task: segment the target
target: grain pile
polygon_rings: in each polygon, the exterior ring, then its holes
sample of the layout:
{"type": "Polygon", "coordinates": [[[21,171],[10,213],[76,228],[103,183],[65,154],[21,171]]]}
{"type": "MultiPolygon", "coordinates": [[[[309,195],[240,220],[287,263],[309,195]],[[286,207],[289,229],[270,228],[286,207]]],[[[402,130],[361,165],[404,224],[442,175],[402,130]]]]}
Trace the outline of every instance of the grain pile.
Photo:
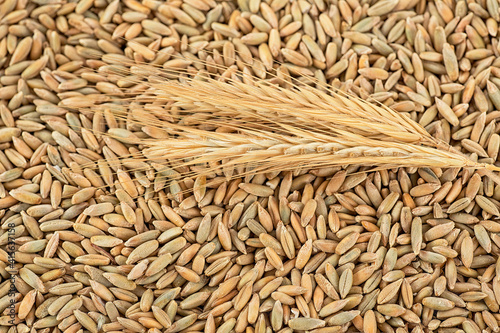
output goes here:
{"type": "Polygon", "coordinates": [[[499,163],[500,71],[498,40],[499,5],[496,0],[422,1],[409,0],[257,1],[219,2],[208,0],[161,1],[105,0],[58,1],[46,0],[0,0],[0,210],[2,230],[0,237],[0,332],[161,332],[254,333],[312,331],[317,333],[350,332],[499,332],[500,277],[500,188],[494,175],[470,168],[408,167],[373,171],[369,166],[350,165],[248,174],[244,168],[218,170],[201,175],[199,165],[168,168],[160,155],[150,159],[136,140],[169,138],[170,132],[153,125],[159,121],[227,134],[233,130],[181,116],[179,104],[127,101],[151,88],[144,78],[146,68],[129,63],[150,63],[168,71],[250,84],[259,79],[289,89],[304,83],[325,92],[326,84],[369,100],[379,101],[423,126],[427,132],[481,163],[499,163]],[[85,110],[86,105],[98,101],[99,108],[85,110]],[[15,242],[15,263],[10,257],[15,242]],[[10,292],[12,282],[18,292],[10,292]]]}

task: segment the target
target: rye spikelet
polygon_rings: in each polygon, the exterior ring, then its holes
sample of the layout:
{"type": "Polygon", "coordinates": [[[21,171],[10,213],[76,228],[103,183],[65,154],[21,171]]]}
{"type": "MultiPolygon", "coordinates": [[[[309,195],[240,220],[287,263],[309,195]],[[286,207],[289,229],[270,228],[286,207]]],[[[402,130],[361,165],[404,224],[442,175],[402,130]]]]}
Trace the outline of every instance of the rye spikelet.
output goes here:
{"type": "Polygon", "coordinates": [[[163,69],[150,64],[137,64],[118,56],[103,57],[110,65],[101,69],[110,75],[119,75],[123,81],[140,88],[137,92],[129,91],[127,96],[120,92],[103,98],[72,101],[82,109],[92,105],[92,112],[113,112],[116,117],[124,119],[146,130],[152,138],[141,138],[123,131],[108,131],[107,135],[123,141],[142,145],[142,151],[133,156],[135,161],[154,161],[158,172],[169,178],[208,174],[222,171],[227,178],[253,173],[317,168],[346,165],[359,165],[383,168],[404,167],[467,167],[498,171],[497,166],[476,162],[447,144],[433,137],[421,126],[406,116],[378,103],[374,103],[324,85],[318,88],[292,83],[291,89],[258,80],[233,68],[231,76],[215,79],[206,73],[191,73],[182,69],[163,69]]]}

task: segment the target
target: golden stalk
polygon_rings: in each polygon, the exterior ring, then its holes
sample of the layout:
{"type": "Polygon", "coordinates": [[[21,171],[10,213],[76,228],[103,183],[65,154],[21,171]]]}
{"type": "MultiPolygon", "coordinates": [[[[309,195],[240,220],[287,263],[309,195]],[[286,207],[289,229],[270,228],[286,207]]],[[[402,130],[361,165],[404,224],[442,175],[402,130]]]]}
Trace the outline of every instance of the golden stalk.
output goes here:
{"type": "MultiPolygon", "coordinates": [[[[119,97],[120,106],[108,103],[113,101],[112,96],[95,102],[94,111],[115,110],[116,115],[141,127],[146,127],[157,135],[152,138],[141,138],[113,131],[106,134],[122,140],[140,144],[143,148],[141,153],[145,161],[152,161],[183,172],[163,173],[177,177],[190,175],[194,166],[196,174],[206,174],[223,171],[227,178],[243,174],[298,169],[307,169],[346,165],[375,166],[381,168],[406,167],[465,167],[483,169],[487,172],[500,169],[494,165],[478,162],[456,150],[448,144],[433,137],[420,125],[408,117],[380,104],[375,104],[344,92],[297,85],[289,89],[255,80],[241,73],[242,81],[236,74],[231,78],[216,80],[207,75],[189,76],[187,71],[180,69],[163,69],[150,65],[126,63],[110,56],[107,61],[113,64],[105,68],[110,75],[117,75],[145,88],[128,98],[119,97]],[[181,80],[168,80],[173,76],[181,80]]],[[[83,108],[89,101],[80,101],[83,108]]],[[[135,160],[142,159],[136,155],[135,160]]]]}

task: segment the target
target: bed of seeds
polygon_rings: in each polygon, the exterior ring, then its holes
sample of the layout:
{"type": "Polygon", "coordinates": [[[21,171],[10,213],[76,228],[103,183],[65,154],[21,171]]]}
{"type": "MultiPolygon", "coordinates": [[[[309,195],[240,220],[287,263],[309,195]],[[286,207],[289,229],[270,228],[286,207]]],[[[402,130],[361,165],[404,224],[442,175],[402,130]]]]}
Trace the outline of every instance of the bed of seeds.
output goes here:
{"type": "MultiPolygon", "coordinates": [[[[320,333],[349,332],[499,332],[500,315],[500,186],[481,172],[468,169],[396,169],[364,173],[366,168],[354,166],[291,172],[276,172],[227,180],[223,172],[171,180],[172,172],[154,162],[125,157],[140,153],[141,147],[130,143],[128,137],[159,138],[165,133],[107,111],[101,113],[77,112],[75,101],[102,95],[118,105],[127,91],[137,93],[148,86],[104,73],[106,56],[116,53],[134,61],[239,80],[238,71],[290,87],[289,74],[305,84],[312,82],[307,76],[367,99],[379,101],[419,122],[432,134],[481,162],[496,163],[500,144],[500,93],[499,4],[497,0],[383,0],[379,1],[339,0],[288,0],[220,2],[212,0],[79,0],[0,0],[0,333],[57,332],[156,332],[259,333],[305,331],[320,333]],[[15,264],[9,262],[11,240],[15,242],[15,264]],[[12,278],[17,292],[10,293],[12,278]]],[[[152,107],[151,113],[160,118],[162,113],[152,107]]]]}

